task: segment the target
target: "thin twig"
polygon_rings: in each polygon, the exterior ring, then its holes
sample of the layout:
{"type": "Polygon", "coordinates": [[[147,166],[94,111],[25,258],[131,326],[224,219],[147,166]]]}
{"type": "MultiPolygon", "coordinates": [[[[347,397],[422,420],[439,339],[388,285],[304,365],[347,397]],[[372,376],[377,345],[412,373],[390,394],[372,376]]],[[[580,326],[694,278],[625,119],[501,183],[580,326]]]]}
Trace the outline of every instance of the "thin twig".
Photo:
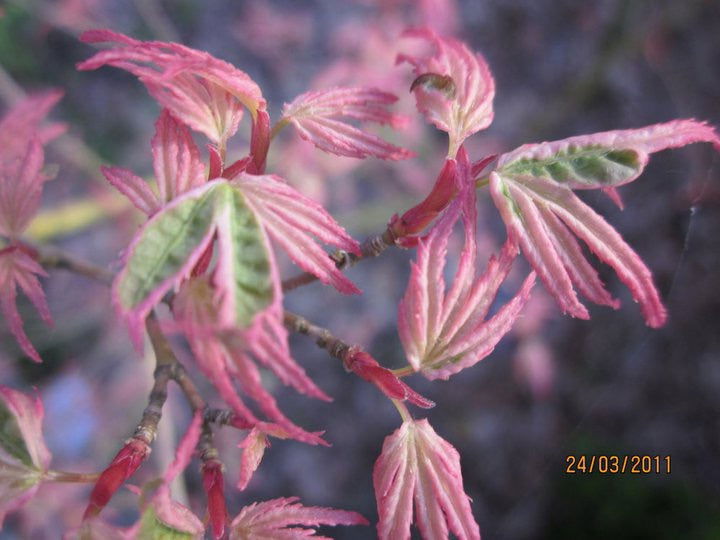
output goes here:
{"type": "Polygon", "coordinates": [[[327,329],[311,322],[304,317],[286,310],[284,313],[284,324],[286,328],[293,332],[309,336],[314,339],[316,344],[321,348],[325,350],[333,357],[345,362],[349,352],[358,349],[336,337],[327,329]]]}
{"type": "MultiPolygon", "coordinates": [[[[360,255],[343,251],[338,251],[330,256],[335,262],[338,269],[343,269],[352,267],[360,261],[369,258],[373,258],[378,256],[390,247],[396,245],[396,238],[389,227],[382,234],[373,236],[366,239],[360,246],[360,255]]],[[[286,292],[311,283],[319,279],[313,273],[305,272],[287,279],[282,282],[282,290],[286,292]]]]}
{"type": "Polygon", "coordinates": [[[78,258],[71,254],[54,246],[29,244],[31,243],[23,241],[23,245],[32,251],[37,254],[38,261],[43,267],[64,269],[89,278],[102,283],[108,285],[112,282],[114,275],[111,271],[78,258]]]}

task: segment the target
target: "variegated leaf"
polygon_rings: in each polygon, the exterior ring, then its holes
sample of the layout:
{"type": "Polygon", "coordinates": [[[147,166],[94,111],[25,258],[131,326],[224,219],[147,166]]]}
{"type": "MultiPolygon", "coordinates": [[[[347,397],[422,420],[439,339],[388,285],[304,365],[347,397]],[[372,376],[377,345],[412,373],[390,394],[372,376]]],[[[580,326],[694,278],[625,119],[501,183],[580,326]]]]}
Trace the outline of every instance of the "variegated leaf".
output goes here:
{"type": "Polygon", "coordinates": [[[272,286],[270,278],[267,248],[255,215],[245,203],[243,195],[224,180],[217,180],[194,189],[179,197],[156,214],[139,230],[128,249],[125,266],[116,278],[113,287],[115,300],[122,314],[128,317],[133,335],[137,339],[141,323],[151,308],[172,288],[186,278],[217,234],[219,251],[215,283],[220,294],[219,303],[224,325],[248,326],[255,315],[272,301],[272,286]]]}
{"type": "Polygon", "coordinates": [[[640,305],[647,324],[652,327],[663,326],[667,315],[649,270],[637,254],[607,222],[574,194],[571,189],[604,189],[617,203],[621,202],[615,188],[636,179],[642,172],[652,153],[697,142],[710,142],[720,151],[720,137],[710,125],[690,119],[683,119],[636,129],[611,131],[573,137],[559,141],[528,144],[500,156],[495,170],[489,177],[491,193],[512,238],[516,240],[548,289],[555,297],[562,309],[573,316],[585,319],[590,318],[587,310],[577,297],[575,287],[592,302],[619,308],[619,302],[613,299],[584,255],[573,234],[584,241],[597,256],[612,267],[640,305]]]}

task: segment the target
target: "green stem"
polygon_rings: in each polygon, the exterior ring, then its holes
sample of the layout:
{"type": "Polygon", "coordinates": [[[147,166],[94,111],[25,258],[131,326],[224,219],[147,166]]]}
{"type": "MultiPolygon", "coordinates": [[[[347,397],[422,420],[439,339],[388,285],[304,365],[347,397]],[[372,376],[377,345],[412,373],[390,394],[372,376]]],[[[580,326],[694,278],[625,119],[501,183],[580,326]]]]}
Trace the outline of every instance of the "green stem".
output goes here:
{"type": "Polygon", "coordinates": [[[283,128],[289,124],[289,119],[283,117],[272,127],[270,135],[270,140],[272,141],[283,128]]]}
{"type": "Polygon", "coordinates": [[[414,374],[416,372],[413,368],[413,367],[408,365],[402,368],[395,369],[391,370],[392,372],[395,376],[400,378],[414,374]]]}
{"type": "Polygon", "coordinates": [[[80,473],[64,471],[49,470],[46,473],[44,478],[46,481],[68,483],[91,483],[96,481],[99,477],[101,473],[80,473]]]}
{"type": "Polygon", "coordinates": [[[410,422],[413,420],[404,402],[394,399],[391,400],[395,406],[399,413],[402,418],[403,422],[410,422]]]}
{"type": "Polygon", "coordinates": [[[481,178],[477,179],[475,185],[476,189],[478,189],[486,186],[489,185],[489,177],[483,177],[485,178],[481,178]]]}

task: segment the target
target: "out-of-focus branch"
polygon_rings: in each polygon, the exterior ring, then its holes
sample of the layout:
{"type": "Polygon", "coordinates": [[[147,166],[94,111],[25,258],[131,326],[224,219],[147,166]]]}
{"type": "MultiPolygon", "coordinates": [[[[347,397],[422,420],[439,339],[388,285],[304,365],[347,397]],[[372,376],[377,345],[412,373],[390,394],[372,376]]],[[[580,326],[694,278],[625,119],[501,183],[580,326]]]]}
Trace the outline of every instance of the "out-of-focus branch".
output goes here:
{"type": "Polygon", "coordinates": [[[23,242],[23,245],[37,255],[37,259],[40,264],[47,268],[53,268],[64,269],[108,285],[112,282],[114,275],[111,271],[78,258],[71,254],[54,246],[44,245],[37,245],[23,242]]]}
{"type": "MultiPolygon", "coordinates": [[[[395,237],[390,228],[387,228],[382,234],[376,235],[368,238],[361,244],[360,249],[361,253],[359,255],[343,251],[337,251],[330,256],[335,262],[338,269],[345,269],[353,266],[362,260],[369,258],[373,258],[378,256],[390,247],[395,245],[395,237]]],[[[304,272],[293,277],[287,279],[282,282],[282,289],[286,292],[311,283],[318,279],[315,275],[308,272],[304,272]]]]}

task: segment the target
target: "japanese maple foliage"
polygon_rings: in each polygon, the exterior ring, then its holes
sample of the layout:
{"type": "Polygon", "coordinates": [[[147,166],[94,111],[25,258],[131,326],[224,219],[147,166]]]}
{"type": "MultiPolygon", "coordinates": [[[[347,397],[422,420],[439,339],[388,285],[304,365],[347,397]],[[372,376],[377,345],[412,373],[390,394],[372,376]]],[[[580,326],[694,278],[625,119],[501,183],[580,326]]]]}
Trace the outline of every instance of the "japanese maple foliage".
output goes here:
{"type": "Polygon", "coordinates": [[[414,517],[424,539],[447,538],[449,530],[460,539],[480,539],[479,528],[472,515],[469,498],[463,489],[459,455],[452,445],[438,436],[427,420],[417,420],[406,420],[396,432],[386,438],[380,456],[374,465],[373,480],[378,505],[379,521],[377,527],[379,538],[383,540],[401,540],[410,538],[410,526],[414,517]]]}
{"type": "Polygon", "coordinates": [[[57,123],[43,125],[44,118],[63,95],[58,91],[51,91],[29,97],[18,103],[4,115],[0,123],[0,236],[8,238],[7,245],[0,244],[0,310],[24,353],[37,363],[42,360],[25,333],[22,320],[16,306],[17,288],[21,289],[29,298],[45,323],[51,326],[53,321],[38,277],[47,275],[35,259],[34,253],[20,242],[20,238],[39,208],[43,184],[51,178],[43,172],[44,160],[43,144],[63,133],[65,125],[57,123]]]}
{"type": "Polygon", "coordinates": [[[393,95],[374,88],[335,88],[324,91],[310,92],[301,95],[284,107],[282,121],[292,122],[302,138],[309,141],[322,150],[342,156],[361,158],[372,156],[385,159],[405,159],[412,156],[411,152],[388,143],[376,136],[362,131],[335,118],[340,117],[349,117],[357,120],[382,124],[388,124],[397,129],[404,125],[405,119],[388,111],[385,106],[395,102],[398,98],[393,95]]]}
{"type": "Polygon", "coordinates": [[[90,30],[82,34],[81,39],[88,43],[113,43],[115,47],[101,52],[78,65],[78,69],[90,70],[109,65],[124,69],[136,75],[145,85],[152,96],[164,107],[170,110],[176,118],[192,128],[205,134],[212,142],[221,146],[236,132],[242,116],[243,107],[247,107],[254,117],[267,106],[259,87],[247,74],[229,64],[210,55],[175,43],[136,40],[125,35],[108,30],[90,30]]]}
{"type": "Polygon", "coordinates": [[[42,432],[42,425],[44,413],[43,405],[38,396],[32,398],[16,390],[0,385],[0,528],[4,519],[6,512],[15,510],[27,502],[34,494],[47,473],[51,459],[51,455],[46,445],[42,432]]]}
{"type": "Polygon", "coordinates": [[[447,379],[450,375],[474,364],[491,353],[495,346],[510,329],[528,298],[534,282],[534,273],[528,277],[516,297],[506,304],[489,320],[484,320],[500,287],[509,272],[518,250],[512,241],[505,244],[498,258],[492,258],[485,273],[481,277],[476,276],[477,245],[476,240],[476,224],[477,218],[475,184],[466,152],[461,146],[455,177],[458,195],[425,239],[420,240],[416,262],[412,266],[408,288],[398,307],[398,330],[409,362],[415,371],[420,371],[430,379],[440,378],[447,379]],[[446,292],[443,274],[447,252],[447,244],[454,225],[461,216],[464,227],[465,240],[457,271],[450,289],[446,292]]]}
{"type": "MultiPolygon", "coordinates": [[[[367,57],[358,73],[373,80],[312,86],[275,112],[258,84],[244,71],[203,51],[164,41],[141,41],[109,29],[83,32],[81,41],[108,46],[76,66],[84,72],[112,65],[137,77],[160,107],[153,136],[146,146],[154,177],[142,178],[129,169],[107,164],[101,174],[141,213],[113,272],[74,260],[71,256],[43,257],[43,247],[23,237],[39,208],[42,186],[50,177],[44,166],[44,145],[62,132],[65,125],[44,122],[61,95],[59,90],[33,95],[9,110],[0,122],[0,310],[24,353],[37,362],[41,359],[25,333],[15,298],[22,289],[47,324],[53,323],[40,281],[51,268],[62,267],[110,285],[111,300],[139,353],[149,341],[155,360],[151,391],[133,434],[115,445],[101,473],[53,472],[41,428],[44,413],[41,401],[0,385],[0,519],[29,501],[43,481],[94,482],[72,534],[79,538],[212,538],[263,539],[316,537],[317,527],[370,524],[356,511],[301,505],[297,496],[245,502],[239,511],[225,495],[232,488],[246,497],[267,452],[290,442],[330,446],[335,435],[318,417],[310,427],[273,392],[278,382],[307,397],[331,403],[333,397],[292,354],[289,333],[306,334],[336,362],[330,367],[373,385],[400,412],[401,426],[386,438],[372,472],[378,519],[376,533],[382,540],[410,539],[414,526],[425,540],[481,538],[462,476],[460,454],[424,419],[417,419],[409,405],[426,410],[443,403],[442,395],[422,396],[405,377],[419,373],[431,381],[447,379],[487,358],[521,318],[538,276],[564,313],[587,320],[591,315],[578,297],[616,309],[620,307],[589,260],[580,241],[614,270],[640,306],[647,325],[660,328],[669,316],[647,265],[612,226],[576,194],[575,190],[600,189],[623,207],[617,188],[639,178],[653,152],[708,141],[720,152],[720,137],[710,125],[689,119],[524,145],[512,151],[475,156],[471,136],[491,126],[496,83],[484,57],[456,38],[440,34],[458,27],[454,1],[426,0],[413,20],[437,17],[437,25],[398,31],[415,3],[395,2],[383,6],[392,19],[378,33],[374,53],[411,66],[414,73],[403,81],[411,111],[447,135],[448,150],[416,164],[419,203],[400,213],[387,212],[385,229],[361,243],[321,204],[307,195],[297,181],[305,172],[277,136],[284,128],[295,129],[305,150],[339,161],[382,159],[388,168],[425,152],[430,140],[419,127],[411,137],[401,138],[409,118],[396,112],[399,90],[393,87],[409,70],[403,65],[390,77],[372,76],[367,57]],[[415,250],[404,294],[398,289],[397,327],[406,365],[392,370],[391,359],[348,342],[284,306],[286,295],[317,280],[326,293],[362,294],[344,270],[395,247],[415,250]],[[168,402],[181,395],[191,410],[171,462],[149,479],[142,475],[162,460],[149,459],[168,402]],[[494,203],[508,238],[486,243],[497,251],[483,258],[477,204],[483,195],[494,203]],[[136,522],[125,529],[109,525],[101,514],[123,487],[136,496],[136,522]],[[227,483],[223,448],[216,444],[215,433],[224,427],[242,430],[239,459],[229,460],[235,480],[227,483]],[[185,498],[170,486],[196,463],[198,497],[185,498]],[[301,272],[283,281],[277,250],[281,250],[301,272]],[[516,270],[521,252],[532,268],[516,270]],[[379,124],[382,136],[366,129],[365,124],[379,124]],[[388,46],[401,38],[398,56],[388,46]],[[246,108],[251,121],[240,124],[246,108]]],[[[345,80],[353,63],[345,63],[333,76],[345,80]]],[[[538,376],[537,393],[545,395],[546,377],[538,376]]],[[[332,69],[314,81],[333,80],[332,69]]]]}
{"type": "Polygon", "coordinates": [[[524,253],[564,312],[583,319],[589,318],[589,314],[577,297],[574,286],[587,298],[595,303],[618,308],[620,302],[611,296],[584,255],[574,235],[583,240],[600,259],[612,267],[640,305],[647,324],[652,327],[660,327],[666,322],[667,314],[648,268],[634,251],[606,221],[573,193],[572,189],[608,189],[616,201],[620,200],[614,188],[634,180],[642,173],[651,153],[697,142],[711,142],[720,152],[720,139],[714,129],[703,123],[692,120],[677,120],[638,129],[614,131],[574,137],[550,143],[528,144],[499,157],[496,168],[490,175],[490,188],[493,199],[508,229],[509,236],[520,244],[524,253]]]}
{"type": "Polygon", "coordinates": [[[447,132],[449,136],[449,156],[453,157],[466,138],[476,132],[489,126],[493,118],[493,109],[492,104],[495,92],[495,84],[487,63],[481,55],[474,53],[463,43],[455,39],[441,37],[429,28],[419,28],[405,31],[404,37],[424,40],[432,49],[426,57],[402,54],[397,57],[397,63],[406,62],[411,64],[417,77],[412,83],[411,88],[415,95],[418,110],[439,129],[447,132]]]}

